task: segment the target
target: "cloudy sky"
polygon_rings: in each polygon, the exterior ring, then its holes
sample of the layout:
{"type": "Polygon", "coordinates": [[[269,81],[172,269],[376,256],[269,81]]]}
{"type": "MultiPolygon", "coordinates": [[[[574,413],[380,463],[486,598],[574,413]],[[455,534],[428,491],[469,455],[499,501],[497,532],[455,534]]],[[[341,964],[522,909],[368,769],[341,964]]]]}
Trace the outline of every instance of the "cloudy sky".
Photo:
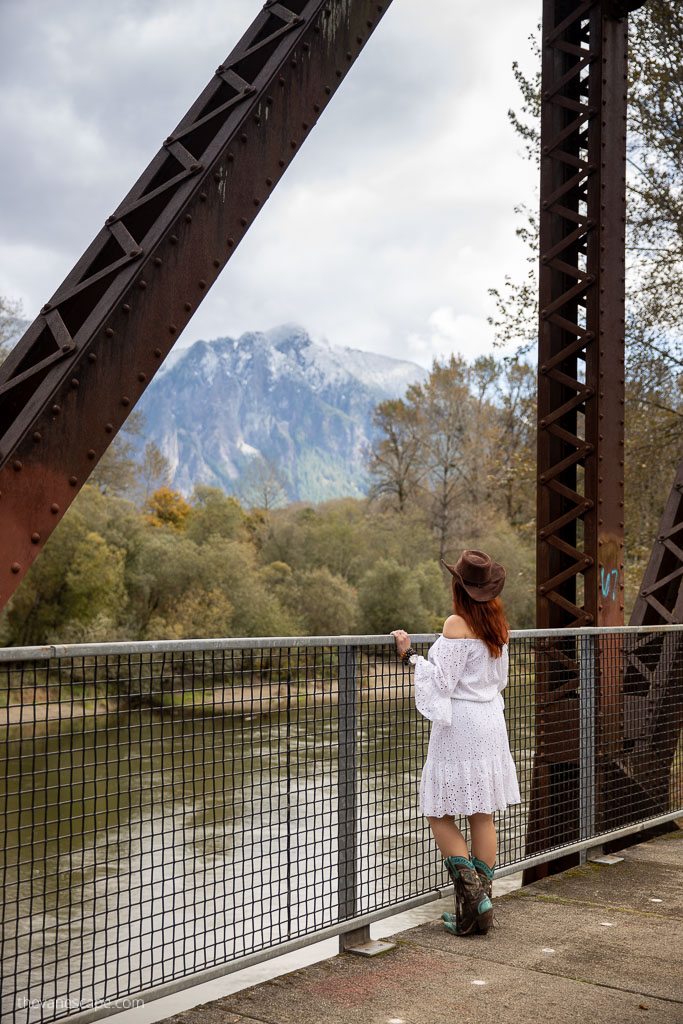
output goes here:
{"type": "MultiPolygon", "coordinates": [[[[179,344],[296,321],[328,341],[410,359],[426,366],[456,350],[469,357],[491,349],[489,287],[501,285],[505,274],[524,274],[526,252],[515,236],[515,204],[534,201],[535,173],[507,121],[507,109],[520,104],[510,62],[531,68],[527,39],[540,15],[540,0],[493,0],[476,4],[462,0],[396,0],[304,146],[180,340],[179,344]]],[[[3,142],[0,196],[0,294],[21,301],[30,320],[59,284],[262,6],[253,0],[0,0],[0,131],[3,142]]]]}

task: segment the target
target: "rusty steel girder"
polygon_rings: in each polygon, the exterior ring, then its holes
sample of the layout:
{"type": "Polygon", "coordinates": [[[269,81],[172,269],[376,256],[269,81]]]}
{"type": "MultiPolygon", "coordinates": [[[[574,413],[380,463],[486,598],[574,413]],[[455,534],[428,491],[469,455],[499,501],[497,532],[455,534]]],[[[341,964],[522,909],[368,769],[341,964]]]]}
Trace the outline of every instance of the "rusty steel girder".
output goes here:
{"type": "MultiPolygon", "coordinates": [[[[541,152],[539,311],[537,561],[537,626],[541,628],[623,625],[625,232],[626,210],[627,14],[642,3],[601,0],[544,0],[542,36],[541,152]]],[[[536,656],[536,746],[526,852],[531,855],[549,841],[563,844],[579,837],[579,657],[576,637],[540,643],[536,656]]],[[[597,776],[613,776],[623,737],[623,657],[606,640],[597,640],[595,656],[597,776]]],[[[602,815],[599,782],[597,814],[602,815]]]]}
{"type": "MultiPolygon", "coordinates": [[[[624,689],[624,735],[625,755],[631,776],[648,794],[658,808],[668,808],[672,761],[675,757],[683,727],[683,640],[678,633],[667,645],[665,632],[640,637],[635,636],[628,652],[624,689]]],[[[681,460],[660,523],[658,532],[629,623],[634,626],[679,624],[683,621],[683,462],[681,460]]]]}
{"type": "Polygon", "coordinates": [[[3,607],[125,420],[272,192],[388,7],[391,0],[268,0],[261,12],[77,263],[0,368],[0,603],[3,607]]]}

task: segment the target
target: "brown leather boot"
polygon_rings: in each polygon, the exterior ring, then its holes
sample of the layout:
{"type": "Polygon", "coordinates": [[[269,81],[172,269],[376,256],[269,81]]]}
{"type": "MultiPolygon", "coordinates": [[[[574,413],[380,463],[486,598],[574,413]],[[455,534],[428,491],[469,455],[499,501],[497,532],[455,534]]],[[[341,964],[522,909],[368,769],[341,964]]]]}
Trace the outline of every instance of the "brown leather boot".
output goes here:
{"type": "Polygon", "coordinates": [[[462,857],[449,857],[445,859],[446,867],[454,882],[456,910],[455,916],[447,913],[442,915],[447,930],[456,935],[467,935],[477,931],[485,934],[491,926],[493,914],[491,900],[486,894],[477,871],[469,859],[462,857]]]}
{"type": "Polygon", "coordinates": [[[491,899],[492,897],[492,883],[494,875],[494,868],[490,867],[484,862],[472,855],[471,860],[479,876],[486,895],[491,899]]]}

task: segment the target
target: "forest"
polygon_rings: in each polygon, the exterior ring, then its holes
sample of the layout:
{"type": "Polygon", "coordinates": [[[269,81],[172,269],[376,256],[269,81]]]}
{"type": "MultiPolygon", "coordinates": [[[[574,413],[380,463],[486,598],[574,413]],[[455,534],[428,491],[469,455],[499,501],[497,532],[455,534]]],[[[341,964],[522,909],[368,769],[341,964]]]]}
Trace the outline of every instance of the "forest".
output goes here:
{"type": "MultiPolygon", "coordinates": [[[[505,565],[509,576],[502,596],[513,628],[534,626],[536,402],[536,307],[537,214],[520,207],[518,235],[529,248],[529,275],[491,290],[496,310],[490,326],[501,348],[513,344],[514,355],[482,357],[468,364],[457,354],[433,367],[425,383],[409,388],[403,399],[383,402],[375,410],[376,441],[365,457],[372,485],[365,500],[343,498],[315,506],[299,503],[279,508],[277,481],[258,473],[248,501],[202,485],[187,500],[169,487],[168,466],[152,444],[140,460],[130,439],[142,426],[134,415],[95,470],[0,618],[0,643],[10,645],[101,640],[385,633],[396,626],[415,632],[437,631],[449,609],[449,590],[438,557],[455,560],[464,547],[484,548],[505,565]]],[[[682,5],[653,0],[631,17],[628,162],[625,571],[627,620],[683,448],[683,130],[683,14],[682,5]]],[[[531,160],[538,160],[539,77],[529,80],[514,66],[523,101],[509,118],[531,160]]],[[[0,300],[0,361],[11,343],[20,308],[8,299],[0,300]]]]}

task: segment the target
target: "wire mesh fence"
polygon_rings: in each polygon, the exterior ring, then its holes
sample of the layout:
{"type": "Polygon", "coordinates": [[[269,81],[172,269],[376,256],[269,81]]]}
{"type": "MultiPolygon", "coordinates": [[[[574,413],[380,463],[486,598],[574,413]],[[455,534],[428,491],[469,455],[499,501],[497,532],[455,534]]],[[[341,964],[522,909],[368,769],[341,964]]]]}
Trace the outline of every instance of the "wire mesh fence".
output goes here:
{"type": "MultiPolygon", "coordinates": [[[[375,913],[436,897],[448,880],[418,804],[420,773],[427,751],[430,723],[414,710],[411,669],[400,662],[386,636],[98,645],[0,650],[0,737],[3,899],[1,949],[3,1020],[25,1024],[72,1016],[93,1019],[138,993],[150,998],[183,979],[205,980],[210,972],[234,970],[256,954],[276,955],[291,941],[353,926],[375,913]]],[[[675,816],[683,807],[683,626],[656,630],[513,632],[504,713],[523,800],[496,816],[499,839],[498,869],[517,869],[638,823],[675,816]]],[[[420,636],[412,644],[425,655],[434,637],[420,636]]]]}

